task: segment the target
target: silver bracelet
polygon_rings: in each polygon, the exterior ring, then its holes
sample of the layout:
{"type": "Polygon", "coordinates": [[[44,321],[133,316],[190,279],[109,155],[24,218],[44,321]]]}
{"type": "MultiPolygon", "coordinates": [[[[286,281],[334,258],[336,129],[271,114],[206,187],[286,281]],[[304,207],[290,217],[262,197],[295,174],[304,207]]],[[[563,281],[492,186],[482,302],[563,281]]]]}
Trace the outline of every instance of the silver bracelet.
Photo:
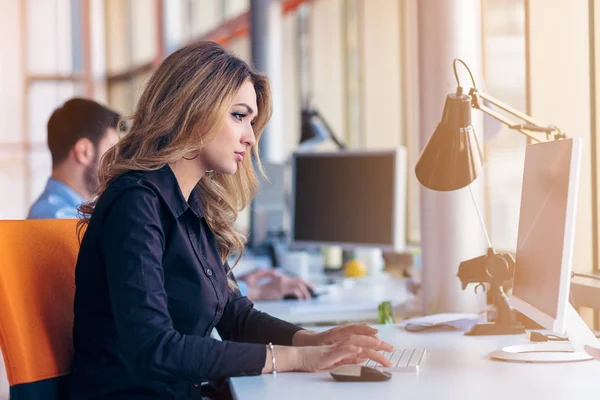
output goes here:
{"type": "Polygon", "coordinates": [[[276,370],[276,359],[274,351],[274,347],[272,343],[268,343],[268,348],[269,348],[271,353],[272,367],[272,372],[270,372],[274,375],[276,375],[277,371],[276,370]]]}

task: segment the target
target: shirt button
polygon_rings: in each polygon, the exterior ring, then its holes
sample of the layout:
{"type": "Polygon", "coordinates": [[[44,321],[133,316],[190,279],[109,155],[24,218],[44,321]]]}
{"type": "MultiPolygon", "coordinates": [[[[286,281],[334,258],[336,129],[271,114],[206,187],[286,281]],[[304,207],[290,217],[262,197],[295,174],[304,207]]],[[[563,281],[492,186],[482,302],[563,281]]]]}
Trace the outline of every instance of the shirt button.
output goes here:
{"type": "Polygon", "coordinates": [[[212,271],[211,269],[207,269],[206,272],[208,276],[212,276],[212,271]]]}
{"type": "Polygon", "coordinates": [[[191,398],[200,399],[204,398],[202,395],[202,385],[198,382],[194,382],[190,384],[190,394],[189,392],[191,398]]]}
{"type": "Polygon", "coordinates": [[[217,309],[218,312],[221,313],[223,312],[223,306],[219,305],[217,309]]]}

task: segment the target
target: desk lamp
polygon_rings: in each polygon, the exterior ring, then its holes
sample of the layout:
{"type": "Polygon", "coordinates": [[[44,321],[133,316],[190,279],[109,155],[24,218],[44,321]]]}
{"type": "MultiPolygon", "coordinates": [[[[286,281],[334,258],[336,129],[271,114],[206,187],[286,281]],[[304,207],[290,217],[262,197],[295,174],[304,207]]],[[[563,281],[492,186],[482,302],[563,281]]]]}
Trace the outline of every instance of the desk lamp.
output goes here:
{"type": "Polygon", "coordinates": [[[305,145],[309,143],[318,143],[330,139],[337,145],[340,150],[344,150],[347,147],[334,135],[332,130],[325,120],[317,110],[309,106],[302,107],[301,120],[301,133],[300,144],[305,145]]]}
{"type": "Polygon", "coordinates": [[[496,307],[497,317],[495,322],[475,325],[466,335],[485,335],[518,334],[525,332],[524,327],[518,322],[503,290],[503,284],[509,283],[513,275],[515,262],[511,254],[499,254],[494,250],[470,185],[479,175],[483,167],[483,155],[471,122],[471,107],[480,110],[536,142],[542,142],[538,135],[545,134],[545,141],[562,139],[566,137],[556,126],[546,126],[477,89],[473,75],[466,63],[458,58],[453,61],[454,76],[457,82],[457,91],[447,96],[441,120],[422,152],[415,167],[416,177],[423,186],[435,191],[452,191],[468,186],[474,204],[488,244],[487,254],[461,263],[457,275],[461,281],[463,291],[469,283],[478,283],[475,292],[480,286],[485,290],[488,283],[496,307]],[[472,87],[467,94],[463,94],[456,68],[457,62],[463,64],[471,77],[472,87]],[[524,124],[514,124],[510,119],[486,106],[483,100],[522,120],[524,124]]]}

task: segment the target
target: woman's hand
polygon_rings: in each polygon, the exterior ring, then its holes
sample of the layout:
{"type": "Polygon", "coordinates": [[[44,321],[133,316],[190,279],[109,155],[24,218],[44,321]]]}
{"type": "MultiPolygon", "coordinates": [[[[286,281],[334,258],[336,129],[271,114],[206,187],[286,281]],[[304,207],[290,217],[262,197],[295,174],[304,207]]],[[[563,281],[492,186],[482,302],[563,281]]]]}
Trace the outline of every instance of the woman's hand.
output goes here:
{"type": "Polygon", "coordinates": [[[377,351],[393,351],[393,346],[381,341],[375,337],[360,335],[355,335],[342,342],[331,345],[321,346],[312,346],[299,348],[299,371],[308,372],[312,372],[330,369],[345,364],[358,364],[370,359],[384,366],[391,366],[390,360],[377,351]]]}
{"type": "MultiPolygon", "coordinates": [[[[316,341],[320,340],[335,341],[335,343],[323,345],[305,345],[298,347],[280,346],[274,346],[277,368],[279,372],[293,371],[314,372],[332,368],[346,364],[359,364],[369,359],[387,367],[391,366],[390,361],[379,352],[384,351],[390,352],[394,350],[394,346],[381,340],[376,335],[362,334],[356,334],[356,332],[371,333],[378,330],[371,328],[367,331],[364,325],[350,325],[331,329],[317,339],[319,334],[309,331],[298,331],[293,340],[297,339],[298,333],[303,332],[300,337],[309,341],[316,341]]],[[[262,373],[272,372],[271,355],[267,349],[267,355],[262,373]]]]}
{"type": "MultiPolygon", "coordinates": [[[[329,369],[343,364],[358,364],[370,359],[385,366],[391,366],[390,360],[378,352],[383,351],[390,352],[394,350],[393,346],[380,340],[376,336],[362,335],[352,335],[343,340],[333,344],[317,346],[292,347],[286,346],[274,346],[277,368],[279,372],[295,371],[312,372],[329,369]]],[[[262,373],[268,373],[272,371],[271,355],[267,349],[267,355],[262,373]]]]}
{"type": "Polygon", "coordinates": [[[299,330],[293,337],[292,342],[293,346],[312,346],[329,345],[343,342],[353,336],[366,336],[375,337],[378,332],[379,331],[365,324],[343,325],[318,333],[307,330],[299,330]]]}

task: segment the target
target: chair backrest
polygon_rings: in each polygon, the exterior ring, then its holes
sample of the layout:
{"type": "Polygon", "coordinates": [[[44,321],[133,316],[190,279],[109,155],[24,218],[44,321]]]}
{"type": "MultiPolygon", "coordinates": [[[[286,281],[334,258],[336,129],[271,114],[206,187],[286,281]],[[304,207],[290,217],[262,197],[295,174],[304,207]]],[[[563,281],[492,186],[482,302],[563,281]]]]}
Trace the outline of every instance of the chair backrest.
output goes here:
{"type": "Polygon", "coordinates": [[[63,390],[73,357],[72,330],[73,325],[74,275],[79,245],[76,229],[77,220],[50,220],[0,221],[0,344],[6,367],[12,398],[25,399],[43,398],[48,399],[57,399],[63,390]]]}

